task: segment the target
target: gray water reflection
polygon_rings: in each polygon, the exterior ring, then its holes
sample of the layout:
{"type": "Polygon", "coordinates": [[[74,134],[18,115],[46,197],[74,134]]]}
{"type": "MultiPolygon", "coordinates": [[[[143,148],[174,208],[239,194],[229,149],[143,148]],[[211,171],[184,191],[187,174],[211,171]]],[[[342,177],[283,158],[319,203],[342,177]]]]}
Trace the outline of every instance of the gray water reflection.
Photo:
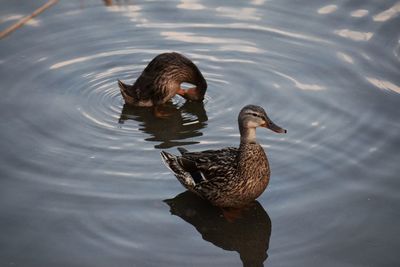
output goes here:
{"type": "Polygon", "coordinates": [[[201,234],[203,239],[225,250],[234,251],[238,251],[244,267],[255,267],[264,266],[264,262],[267,258],[267,253],[271,232],[271,220],[264,208],[256,201],[240,213],[239,217],[232,221],[230,221],[225,218],[221,209],[210,205],[209,203],[190,192],[186,191],[172,199],[164,200],[170,207],[171,214],[178,216],[195,227],[197,231],[201,234]]]}
{"type": "Polygon", "coordinates": [[[162,149],[177,146],[189,145],[199,143],[194,141],[182,141],[195,137],[202,136],[201,128],[202,129],[206,127],[208,118],[203,103],[198,103],[189,101],[185,101],[183,105],[179,107],[178,105],[171,102],[166,103],[163,107],[163,112],[168,114],[164,117],[157,117],[151,108],[141,107],[137,107],[125,104],[122,109],[121,114],[119,119],[119,123],[123,124],[128,120],[133,120],[139,122],[139,129],[152,137],[146,138],[145,141],[162,142],[154,147],[162,149]]]}

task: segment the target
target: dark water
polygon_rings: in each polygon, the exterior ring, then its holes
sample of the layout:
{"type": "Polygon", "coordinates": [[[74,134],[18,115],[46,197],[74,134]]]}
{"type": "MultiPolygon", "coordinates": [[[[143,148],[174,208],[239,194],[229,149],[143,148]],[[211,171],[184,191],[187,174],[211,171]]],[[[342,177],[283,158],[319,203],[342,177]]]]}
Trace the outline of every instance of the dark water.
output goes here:
{"type": "MultiPolygon", "coordinates": [[[[400,228],[400,155],[400,2],[396,1],[176,1],[114,1],[114,6],[105,6],[103,1],[88,0],[60,2],[0,42],[0,72],[1,86],[0,109],[0,266],[243,266],[366,266],[399,266],[400,228]],[[267,190],[238,221],[224,222],[220,212],[187,194],[169,171],[162,165],[159,154],[161,148],[176,153],[176,146],[183,145],[192,150],[211,149],[238,144],[237,113],[248,102],[265,107],[271,119],[289,131],[285,137],[263,129],[258,130],[258,139],[266,149],[272,169],[271,183],[267,190]],[[158,119],[142,109],[125,108],[115,80],[133,82],[154,55],[168,51],[179,51],[194,60],[202,71],[209,84],[205,106],[186,103],[177,96],[169,107],[173,113],[169,119],[158,119]]],[[[0,30],[4,29],[46,1],[0,1],[0,30]]]]}

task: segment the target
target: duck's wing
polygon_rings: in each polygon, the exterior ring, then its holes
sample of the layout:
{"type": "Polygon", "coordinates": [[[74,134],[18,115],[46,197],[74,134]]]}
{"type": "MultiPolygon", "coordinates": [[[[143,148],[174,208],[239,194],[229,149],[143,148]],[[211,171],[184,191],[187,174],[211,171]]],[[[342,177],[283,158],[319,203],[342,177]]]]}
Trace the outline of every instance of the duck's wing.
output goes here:
{"type": "Polygon", "coordinates": [[[200,152],[191,152],[182,150],[182,148],[178,148],[182,155],[179,159],[183,162],[189,161],[193,163],[191,163],[191,170],[194,175],[202,177],[201,181],[206,181],[214,179],[215,177],[219,177],[223,176],[228,177],[232,175],[236,171],[237,165],[236,160],[238,152],[238,148],[232,147],[222,149],[218,150],[208,150],[200,152]]]}
{"type": "Polygon", "coordinates": [[[185,149],[179,148],[179,151],[184,154],[181,156],[176,156],[164,151],[160,153],[165,164],[175,175],[182,184],[189,189],[193,189],[198,183],[205,183],[218,177],[231,177],[235,173],[237,165],[236,160],[238,149],[231,147],[230,147],[219,150],[208,150],[200,152],[189,152],[185,149]]]}

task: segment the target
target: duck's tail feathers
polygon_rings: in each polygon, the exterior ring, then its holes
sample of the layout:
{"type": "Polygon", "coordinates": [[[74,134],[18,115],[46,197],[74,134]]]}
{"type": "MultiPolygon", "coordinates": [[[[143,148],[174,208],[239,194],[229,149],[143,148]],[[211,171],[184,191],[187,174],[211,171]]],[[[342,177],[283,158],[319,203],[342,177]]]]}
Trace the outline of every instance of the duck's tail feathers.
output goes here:
{"type": "Polygon", "coordinates": [[[190,173],[183,168],[178,157],[167,152],[163,151],[160,153],[163,161],[167,168],[169,168],[174,174],[182,185],[186,188],[190,190],[195,186],[195,182],[192,177],[190,173]]]}
{"type": "Polygon", "coordinates": [[[117,80],[118,81],[118,85],[121,91],[126,91],[127,89],[127,85],[122,82],[123,81],[117,80]]]}
{"type": "Polygon", "coordinates": [[[118,85],[120,89],[122,95],[125,101],[126,102],[132,104],[136,102],[133,97],[129,95],[129,93],[128,89],[130,86],[126,84],[125,84],[119,80],[118,81],[118,85]]]}
{"type": "Polygon", "coordinates": [[[161,156],[161,157],[165,166],[169,169],[175,174],[176,174],[176,167],[177,161],[176,156],[173,155],[167,152],[163,151],[160,152],[161,156]]]}
{"type": "Polygon", "coordinates": [[[182,155],[189,152],[186,148],[182,147],[179,147],[177,148],[178,150],[182,155]]]}

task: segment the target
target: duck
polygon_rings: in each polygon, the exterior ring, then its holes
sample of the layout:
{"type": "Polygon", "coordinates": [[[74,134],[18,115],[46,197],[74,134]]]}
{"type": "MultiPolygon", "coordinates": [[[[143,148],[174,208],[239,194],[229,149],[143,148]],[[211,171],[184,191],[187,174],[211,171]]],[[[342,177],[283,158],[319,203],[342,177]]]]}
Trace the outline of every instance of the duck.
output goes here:
{"type": "Polygon", "coordinates": [[[167,102],[177,94],[190,101],[194,101],[199,102],[203,101],[207,87],[207,82],[198,68],[192,61],[180,53],[174,52],[158,54],[146,67],[136,81],[131,85],[126,84],[119,80],[118,83],[121,93],[126,104],[143,107],[157,107],[167,102]],[[196,86],[185,90],[181,88],[181,84],[185,82],[196,86]]]}
{"type": "Polygon", "coordinates": [[[182,147],[178,147],[180,156],[164,151],[161,152],[161,157],[164,163],[172,172],[183,186],[188,190],[209,201],[212,205],[224,208],[239,208],[244,207],[259,197],[267,187],[270,179],[270,168],[268,159],[263,148],[256,140],[256,128],[261,127],[267,128],[277,133],[287,133],[287,130],[280,127],[273,122],[262,107],[255,105],[245,105],[238,114],[238,123],[240,134],[240,143],[239,147],[228,147],[217,150],[209,150],[198,152],[190,152],[186,149],[182,147]]]}

